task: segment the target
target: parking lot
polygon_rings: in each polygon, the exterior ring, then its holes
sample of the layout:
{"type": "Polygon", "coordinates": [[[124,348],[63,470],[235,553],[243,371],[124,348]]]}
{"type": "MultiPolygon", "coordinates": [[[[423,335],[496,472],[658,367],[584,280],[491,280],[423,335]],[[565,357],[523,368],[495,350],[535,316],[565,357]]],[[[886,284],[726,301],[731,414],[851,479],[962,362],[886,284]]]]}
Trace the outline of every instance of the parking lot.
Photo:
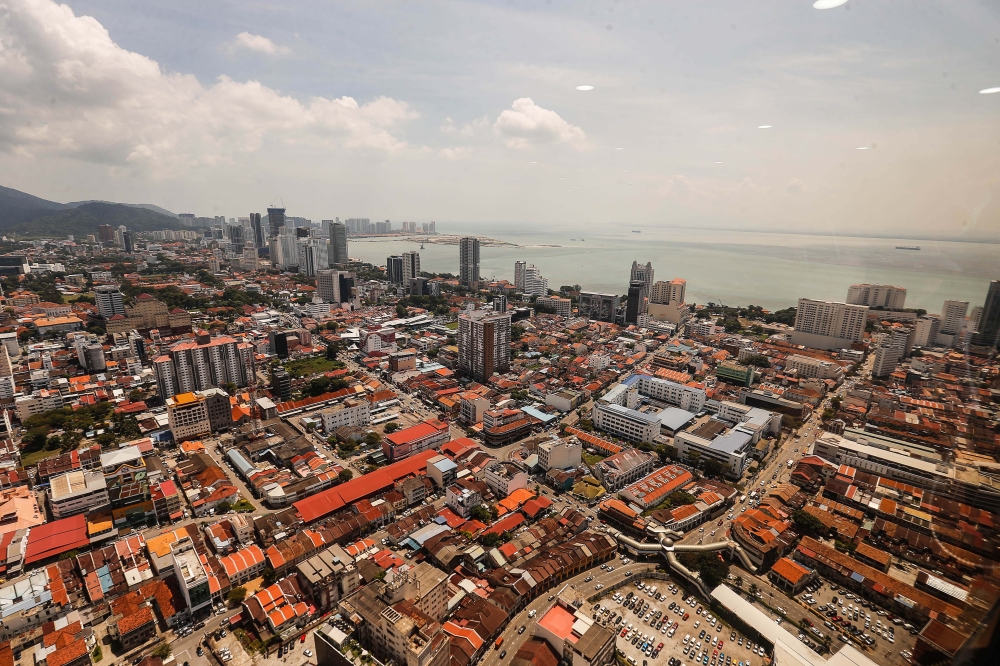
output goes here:
{"type": "Polygon", "coordinates": [[[630,664],[666,662],[672,657],[686,664],[700,663],[706,666],[753,666],[767,663],[771,658],[763,646],[755,645],[714,616],[694,597],[685,597],[683,592],[670,581],[652,580],[637,580],[635,584],[628,584],[590,607],[590,613],[597,616],[599,623],[618,632],[617,647],[630,664]]]}
{"type": "Polygon", "coordinates": [[[873,656],[877,655],[880,662],[889,661],[898,663],[909,661],[900,654],[905,651],[912,652],[916,641],[915,636],[919,629],[908,621],[893,617],[891,613],[864,599],[858,597],[848,590],[823,580],[817,580],[792,603],[804,603],[820,616],[814,623],[817,630],[834,638],[836,643],[830,647],[835,650],[838,634],[850,635],[856,645],[866,646],[873,656]],[[810,593],[813,604],[806,597],[810,593]]]}

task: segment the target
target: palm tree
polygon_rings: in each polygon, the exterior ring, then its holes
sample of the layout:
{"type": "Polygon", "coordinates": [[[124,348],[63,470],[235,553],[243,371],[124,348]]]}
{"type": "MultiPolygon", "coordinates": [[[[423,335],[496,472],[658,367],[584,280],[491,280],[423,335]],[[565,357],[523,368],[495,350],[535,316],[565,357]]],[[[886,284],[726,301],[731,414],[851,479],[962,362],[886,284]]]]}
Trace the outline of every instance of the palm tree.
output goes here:
{"type": "Polygon", "coordinates": [[[757,586],[755,583],[751,583],[749,590],[750,594],[755,597],[757,596],[758,590],[757,586]]]}
{"type": "Polygon", "coordinates": [[[744,582],[741,576],[737,576],[735,579],[735,584],[736,582],[737,587],[742,588],[743,582],[744,582]]]}

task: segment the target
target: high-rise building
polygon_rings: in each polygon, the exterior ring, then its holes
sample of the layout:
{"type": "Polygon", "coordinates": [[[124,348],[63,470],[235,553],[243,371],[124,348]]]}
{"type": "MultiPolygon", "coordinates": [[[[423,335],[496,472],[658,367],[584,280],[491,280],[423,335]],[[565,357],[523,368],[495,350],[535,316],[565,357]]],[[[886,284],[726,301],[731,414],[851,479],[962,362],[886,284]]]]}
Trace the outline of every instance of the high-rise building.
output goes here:
{"type": "Polygon", "coordinates": [[[230,383],[240,388],[247,386],[252,372],[253,345],[228,336],[221,336],[213,339],[206,333],[200,332],[193,341],[185,341],[177,344],[153,361],[160,398],[165,399],[179,393],[188,393],[215,388],[221,388],[230,383]]]}
{"type": "Polygon", "coordinates": [[[134,246],[132,237],[131,232],[126,230],[122,233],[123,247],[126,254],[132,254],[134,251],[134,246]]]}
{"type": "Polygon", "coordinates": [[[506,295],[502,294],[497,294],[499,295],[494,296],[492,303],[494,312],[502,313],[506,313],[508,304],[506,295]]]}
{"type": "Polygon", "coordinates": [[[630,289],[633,282],[642,282],[644,287],[643,293],[639,301],[639,310],[638,314],[645,314],[647,311],[647,306],[653,283],[654,270],[650,261],[645,265],[640,265],[637,261],[633,261],[630,273],[630,289]]]}
{"type": "Polygon", "coordinates": [[[494,373],[506,373],[510,367],[511,318],[509,314],[502,314],[485,310],[472,310],[460,314],[457,339],[459,350],[458,367],[463,373],[481,382],[488,381],[494,373]]]}
{"type": "Polygon", "coordinates": [[[884,338],[876,351],[872,372],[873,377],[885,377],[894,372],[900,361],[905,358],[912,347],[913,337],[915,333],[914,328],[897,324],[891,330],[884,338]]]}
{"type": "Polygon", "coordinates": [[[515,291],[523,293],[525,288],[525,271],[527,265],[525,261],[516,261],[515,266],[514,279],[515,291]]]}
{"type": "Polygon", "coordinates": [[[118,285],[99,285],[94,288],[95,300],[99,315],[106,320],[118,314],[125,315],[125,310],[121,293],[118,285]]]}
{"type": "Polygon", "coordinates": [[[923,348],[933,346],[937,343],[937,339],[940,328],[941,319],[940,315],[931,314],[918,318],[915,324],[915,332],[914,345],[923,348]]]}
{"type": "Polygon", "coordinates": [[[969,303],[967,301],[945,300],[941,313],[942,319],[939,334],[955,336],[962,330],[965,317],[968,310],[969,303]]]}
{"type": "Polygon", "coordinates": [[[253,240],[256,248],[262,248],[267,246],[265,234],[261,220],[261,214],[257,213],[251,213],[250,218],[250,224],[253,231],[253,240]]]}
{"type": "Polygon", "coordinates": [[[866,305],[872,308],[880,308],[888,310],[902,310],[905,306],[906,289],[901,287],[877,284],[854,284],[849,287],[846,304],[866,305]]]}
{"type": "Polygon", "coordinates": [[[285,227],[285,208],[271,208],[267,208],[269,231],[269,237],[272,238],[277,237],[281,228],[285,227]]]}
{"type": "Polygon", "coordinates": [[[794,331],[791,336],[791,343],[808,347],[827,350],[849,348],[853,343],[862,341],[867,319],[868,307],[866,306],[801,298],[798,302],[794,331]]]}
{"type": "Polygon", "coordinates": [[[399,285],[404,284],[403,279],[403,258],[398,255],[388,256],[386,262],[386,278],[389,283],[399,285]]]}
{"type": "Polygon", "coordinates": [[[645,282],[639,280],[635,280],[630,283],[627,295],[625,321],[628,324],[634,324],[638,322],[638,318],[643,312],[646,290],[645,282]]]}
{"type": "Polygon", "coordinates": [[[542,276],[539,269],[533,265],[529,265],[524,270],[524,281],[523,294],[530,296],[548,296],[548,280],[542,276]]]}
{"type": "Polygon", "coordinates": [[[614,322],[615,316],[620,306],[620,296],[613,294],[608,294],[589,292],[581,292],[579,300],[578,313],[581,317],[608,322],[614,322]]]}
{"type": "Polygon", "coordinates": [[[973,338],[973,344],[980,346],[1000,347],[1000,280],[994,280],[990,283],[988,291],[976,329],[977,333],[973,338]]]}
{"type": "Polygon", "coordinates": [[[297,264],[299,273],[312,277],[316,276],[319,270],[326,270],[329,264],[328,255],[328,245],[325,239],[306,238],[298,240],[298,252],[299,256],[297,264]]]}
{"type": "Polygon", "coordinates": [[[283,367],[278,367],[272,373],[272,390],[279,402],[288,402],[291,398],[291,376],[283,367]]]}
{"type": "Polygon", "coordinates": [[[114,230],[112,226],[108,224],[102,224],[98,226],[98,237],[101,242],[113,241],[115,237],[114,230]]]}
{"type": "Polygon", "coordinates": [[[653,284],[649,293],[649,303],[656,304],[668,305],[674,303],[684,303],[686,287],[686,280],[679,278],[675,278],[670,281],[658,281],[653,284]]]}
{"type": "Polygon", "coordinates": [[[285,359],[289,357],[287,338],[287,332],[279,330],[273,330],[268,333],[270,352],[274,354],[280,359],[285,359]]]}
{"type": "Polygon", "coordinates": [[[330,224],[330,243],[331,247],[330,260],[330,264],[334,266],[345,266],[349,263],[347,237],[347,230],[345,225],[337,220],[330,224]]]}
{"type": "Polygon", "coordinates": [[[467,287],[476,288],[480,279],[480,242],[478,238],[472,237],[464,237],[460,239],[460,266],[459,274],[460,284],[467,287]]]}
{"type": "Polygon", "coordinates": [[[355,283],[355,277],[352,272],[333,269],[317,271],[317,293],[323,302],[341,305],[347,303],[353,308],[359,307],[360,302],[355,283]]]}
{"type": "Polygon", "coordinates": [[[418,252],[414,251],[402,253],[402,272],[403,284],[408,285],[412,279],[420,277],[420,256],[418,252]]]}

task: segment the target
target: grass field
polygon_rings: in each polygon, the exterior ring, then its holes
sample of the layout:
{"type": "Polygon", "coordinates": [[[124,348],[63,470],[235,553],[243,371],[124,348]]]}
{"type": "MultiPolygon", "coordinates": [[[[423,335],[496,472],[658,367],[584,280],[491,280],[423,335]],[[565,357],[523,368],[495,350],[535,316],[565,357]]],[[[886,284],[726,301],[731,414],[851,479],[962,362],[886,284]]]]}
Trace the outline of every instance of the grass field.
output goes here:
{"type": "Polygon", "coordinates": [[[309,358],[296,360],[285,364],[285,369],[294,377],[300,377],[309,376],[314,374],[327,372],[342,366],[338,361],[328,360],[323,356],[309,358]]]}
{"type": "Polygon", "coordinates": [[[21,455],[21,463],[22,467],[28,467],[38,463],[38,462],[47,458],[56,456],[60,454],[60,449],[54,450],[43,450],[21,455]]]}
{"type": "Polygon", "coordinates": [[[582,459],[586,464],[591,465],[595,464],[600,461],[604,459],[604,456],[582,452],[582,459]]]}

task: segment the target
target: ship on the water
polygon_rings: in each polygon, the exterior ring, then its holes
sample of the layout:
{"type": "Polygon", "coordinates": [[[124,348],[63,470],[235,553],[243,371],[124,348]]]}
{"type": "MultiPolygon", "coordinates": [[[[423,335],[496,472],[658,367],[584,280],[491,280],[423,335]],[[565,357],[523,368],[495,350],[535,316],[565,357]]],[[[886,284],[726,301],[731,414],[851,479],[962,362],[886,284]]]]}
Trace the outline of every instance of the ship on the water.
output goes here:
{"type": "Polygon", "coordinates": [[[908,250],[917,251],[921,250],[921,246],[896,246],[895,249],[902,250],[908,250]]]}

